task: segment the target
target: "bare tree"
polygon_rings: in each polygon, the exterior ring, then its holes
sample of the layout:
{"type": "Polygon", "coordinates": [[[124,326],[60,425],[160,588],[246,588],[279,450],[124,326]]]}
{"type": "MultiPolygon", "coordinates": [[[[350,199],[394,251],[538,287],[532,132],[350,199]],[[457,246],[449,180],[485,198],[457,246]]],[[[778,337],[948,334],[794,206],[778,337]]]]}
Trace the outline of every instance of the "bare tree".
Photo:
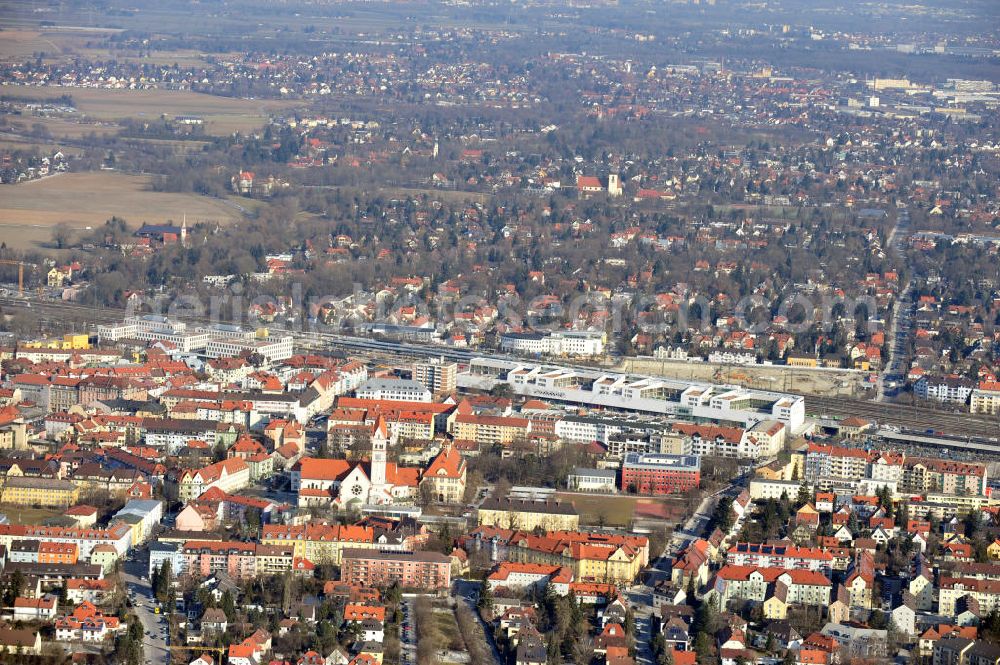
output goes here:
{"type": "Polygon", "coordinates": [[[414,612],[417,636],[417,665],[434,665],[437,661],[437,654],[442,642],[442,636],[437,625],[431,599],[425,596],[421,596],[414,602],[414,612]]]}
{"type": "Polygon", "coordinates": [[[492,658],[492,651],[481,625],[473,613],[464,602],[459,601],[455,610],[456,620],[468,651],[471,657],[471,662],[476,663],[490,662],[492,658]]]}

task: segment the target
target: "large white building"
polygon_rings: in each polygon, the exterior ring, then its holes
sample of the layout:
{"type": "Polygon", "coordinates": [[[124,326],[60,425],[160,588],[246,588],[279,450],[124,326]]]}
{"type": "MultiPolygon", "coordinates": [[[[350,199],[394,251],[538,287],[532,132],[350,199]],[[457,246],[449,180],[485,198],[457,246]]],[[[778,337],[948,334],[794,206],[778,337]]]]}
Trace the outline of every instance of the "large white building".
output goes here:
{"type": "Polygon", "coordinates": [[[432,395],[425,385],[415,380],[373,378],[368,380],[357,389],[356,397],[360,399],[427,402],[432,401],[432,395]]]}
{"type": "Polygon", "coordinates": [[[754,500],[780,499],[784,493],[790,500],[795,498],[802,482],[796,481],[775,480],[756,477],[751,479],[749,489],[750,498],[754,500]]]}
{"type": "Polygon", "coordinates": [[[205,355],[210,358],[231,357],[239,357],[243,352],[258,353],[270,362],[280,361],[291,357],[294,352],[293,338],[287,335],[257,339],[232,336],[214,337],[208,340],[205,350],[205,355]]]}
{"type": "Polygon", "coordinates": [[[205,348],[210,338],[209,332],[199,331],[188,331],[186,323],[171,320],[166,317],[157,315],[146,315],[126,318],[122,323],[98,327],[99,343],[112,342],[124,339],[131,339],[154,342],[161,341],[172,343],[181,352],[187,353],[205,348]]]}
{"type": "Polygon", "coordinates": [[[79,528],[0,524],[0,544],[4,545],[11,552],[13,542],[27,539],[58,543],[72,543],[77,545],[79,561],[88,560],[93,549],[99,545],[111,545],[119,556],[124,556],[132,546],[132,531],[129,525],[122,522],[114,522],[106,528],[79,528]]]}
{"type": "Polygon", "coordinates": [[[251,340],[255,338],[258,334],[253,330],[249,330],[233,324],[215,324],[209,326],[201,327],[197,330],[210,334],[211,337],[221,338],[221,337],[251,340]]]}
{"type": "Polygon", "coordinates": [[[652,434],[658,434],[668,427],[667,423],[636,419],[567,415],[556,421],[554,428],[556,435],[562,440],[583,443],[598,442],[607,446],[611,438],[626,433],[648,436],[652,434]]]}
{"type": "Polygon", "coordinates": [[[199,469],[189,469],[184,471],[178,484],[179,499],[183,502],[194,500],[206,491],[213,487],[228,493],[233,493],[250,485],[250,471],[248,466],[242,458],[232,457],[199,469]]]}
{"type": "Polygon", "coordinates": [[[98,326],[98,336],[101,343],[130,339],[153,342],[162,341],[171,343],[184,353],[203,351],[210,358],[238,356],[245,351],[256,351],[271,361],[283,360],[293,355],[293,341],[291,336],[257,339],[254,331],[246,330],[238,326],[222,324],[191,329],[185,323],[157,315],[129,316],[120,323],[98,326]]]}
{"type": "Polygon", "coordinates": [[[783,567],[772,568],[726,565],[716,575],[716,583],[715,590],[719,593],[720,609],[725,609],[729,601],[737,599],[762,602],[774,593],[778,584],[784,585],[785,594],[783,599],[787,604],[821,606],[829,606],[833,582],[818,570],[787,569],[783,567]]]}
{"type": "Polygon", "coordinates": [[[112,522],[119,521],[128,522],[127,516],[137,516],[140,520],[137,532],[133,534],[133,543],[144,542],[152,535],[155,527],[159,525],[163,516],[163,503],[158,500],[131,499],[112,518],[112,522]]]}
{"type": "Polygon", "coordinates": [[[805,399],[799,395],[638,375],[604,373],[599,371],[487,358],[476,358],[470,361],[469,370],[458,375],[458,387],[487,390],[499,384],[510,385],[514,393],[549,401],[630,412],[661,415],[674,415],[681,419],[737,424],[748,429],[768,420],[783,423],[789,436],[800,432],[805,423],[805,399]]]}
{"type": "Polygon", "coordinates": [[[602,332],[586,331],[558,331],[550,333],[508,333],[501,336],[501,349],[505,351],[518,354],[541,355],[589,356],[600,355],[604,353],[606,341],[606,334],[602,332]]]}

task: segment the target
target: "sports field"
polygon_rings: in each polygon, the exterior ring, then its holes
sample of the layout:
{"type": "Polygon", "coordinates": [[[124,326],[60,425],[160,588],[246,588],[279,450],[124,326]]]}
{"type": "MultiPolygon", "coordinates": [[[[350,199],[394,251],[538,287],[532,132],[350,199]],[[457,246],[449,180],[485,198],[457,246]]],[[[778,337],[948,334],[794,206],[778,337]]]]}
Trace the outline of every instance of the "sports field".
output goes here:
{"type": "Polygon", "coordinates": [[[680,507],[677,497],[643,497],[619,495],[591,494],[576,492],[560,492],[555,495],[562,501],[572,502],[580,514],[581,524],[592,526],[629,526],[635,517],[670,518],[680,507]]]}

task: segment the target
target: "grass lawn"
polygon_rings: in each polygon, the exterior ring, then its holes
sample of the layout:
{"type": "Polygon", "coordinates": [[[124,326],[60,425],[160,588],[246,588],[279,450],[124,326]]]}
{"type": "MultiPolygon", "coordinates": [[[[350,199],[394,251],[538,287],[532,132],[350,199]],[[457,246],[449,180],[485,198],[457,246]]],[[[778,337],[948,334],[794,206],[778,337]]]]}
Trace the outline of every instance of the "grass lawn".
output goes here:
{"type": "Polygon", "coordinates": [[[15,524],[40,525],[47,519],[62,515],[65,510],[54,508],[40,508],[13,506],[4,504],[0,504],[0,512],[6,515],[10,523],[15,524]]]}

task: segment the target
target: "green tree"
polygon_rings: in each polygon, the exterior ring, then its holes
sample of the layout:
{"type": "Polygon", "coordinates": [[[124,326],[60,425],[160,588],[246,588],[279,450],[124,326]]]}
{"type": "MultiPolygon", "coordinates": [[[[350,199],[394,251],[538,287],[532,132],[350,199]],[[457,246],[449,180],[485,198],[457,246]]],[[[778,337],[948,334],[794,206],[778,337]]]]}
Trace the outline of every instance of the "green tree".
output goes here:
{"type": "Polygon", "coordinates": [[[796,508],[800,508],[812,500],[812,493],[807,482],[803,479],[799,487],[796,499],[795,506],[796,508]]]}
{"type": "Polygon", "coordinates": [[[981,621],[980,626],[981,637],[986,640],[995,643],[1000,643],[1000,609],[991,612],[981,621]]]}
{"type": "Polygon", "coordinates": [[[226,590],[223,594],[220,603],[220,607],[226,615],[227,619],[232,620],[235,618],[236,611],[236,607],[232,592],[230,590],[226,590]]]}
{"type": "Polygon", "coordinates": [[[15,570],[8,578],[7,584],[4,590],[3,599],[6,606],[12,606],[16,597],[20,596],[26,585],[26,581],[23,573],[19,570],[15,570]]]}
{"type": "Polygon", "coordinates": [[[626,612],[624,628],[627,636],[634,637],[636,633],[636,628],[635,617],[630,607],[626,612]]]}
{"type": "Polygon", "coordinates": [[[733,510],[732,512],[733,501],[732,497],[724,496],[718,500],[714,509],[711,519],[711,526],[719,529],[724,533],[728,533],[733,525],[733,510]]]}
{"type": "Polygon", "coordinates": [[[696,634],[694,642],[694,650],[697,654],[697,661],[700,663],[706,663],[711,662],[713,649],[711,636],[706,631],[701,631],[696,634]]]}
{"type": "Polygon", "coordinates": [[[142,625],[135,614],[129,614],[127,618],[127,629],[118,642],[116,651],[117,661],[123,665],[140,665],[144,662],[143,643],[143,630],[142,625]]]}
{"type": "Polygon", "coordinates": [[[169,560],[164,560],[159,569],[154,568],[153,577],[151,583],[155,598],[163,605],[168,605],[172,595],[174,579],[173,578],[172,565],[169,560]]]}
{"type": "Polygon", "coordinates": [[[477,602],[477,608],[483,617],[492,620],[494,608],[494,601],[492,591],[488,582],[484,580],[480,587],[477,602]]]}
{"type": "Polygon", "coordinates": [[[391,606],[398,606],[402,598],[402,592],[398,581],[394,581],[386,590],[384,596],[385,602],[391,606]]]}

